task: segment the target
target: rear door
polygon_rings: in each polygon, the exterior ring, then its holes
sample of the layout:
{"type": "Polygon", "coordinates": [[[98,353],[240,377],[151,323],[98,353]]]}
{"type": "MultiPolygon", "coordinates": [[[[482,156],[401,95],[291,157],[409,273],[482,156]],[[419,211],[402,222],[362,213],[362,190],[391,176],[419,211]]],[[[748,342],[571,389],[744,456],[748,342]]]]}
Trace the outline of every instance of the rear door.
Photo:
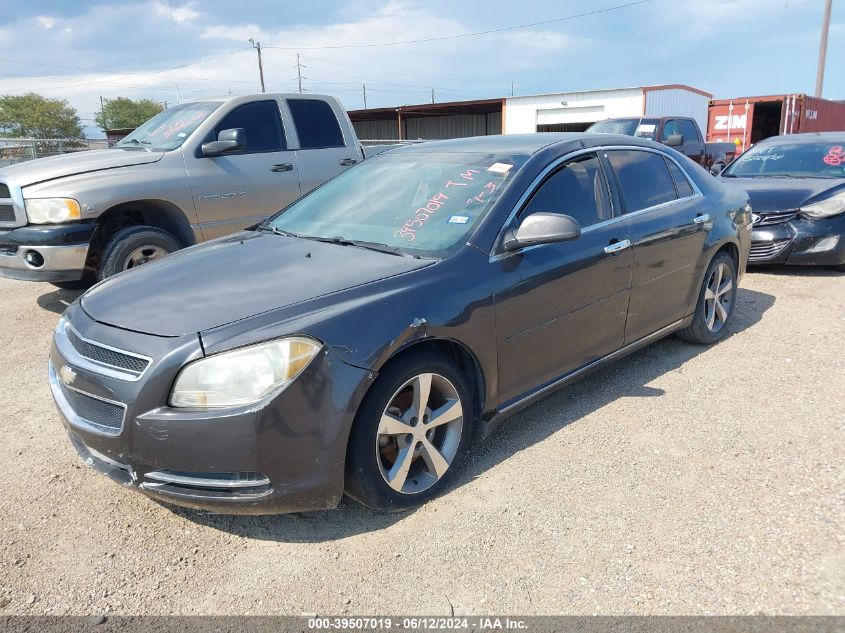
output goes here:
{"type": "Polygon", "coordinates": [[[693,122],[688,119],[670,119],[665,122],[661,135],[660,142],[666,143],[670,135],[678,134],[683,136],[683,144],[675,149],[702,165],[705,161],[705,149],[703,141],[700,137],[697,127],[693,122]]]}
{"type": "Polygon", "coordinates": [[[271,97],[237,105],[223,117],[205,141],[215,140],[219,132],[226,129],[241,128],[246,132],[247,146],[238,151],[208,158],[200,156],[199,151],[192,156],[185,156],[201,231],[206,241],[244,228],[262,220],[299,198],[300,189],[296,152],[287,148],[286,136],[277,100],[271,97]]]}
{"type": "Polygon", "coordinates": [[[337,174],[358,162],[356,138],[346,138],[338,118],[338,114],[328,102],[320,99],[298,98],[288,98],[286,102],[293,121],[298,142],[297,159],[300,169],[300,184],[303,195],[337,174]]]}
{"type": "Polygon", "coordinates": [[[633,149],[608,150],[604,154],[618,183],[633,245],[633,274],[627,322],[625,329],[625,344],[631,343],[686,316],[687,306],[694,304],[693,294],[698,292],[696,267],[702,256],[707,230],[713,223],[706,211],[705,199],[691,180],[672,158],[656,150],[633,149]]]}
{"type": "Polygon", "coordinates": [[[496,331],[499,359],[500,398],[505,404],[538,387],[614,351],[622,346],[631,278],[632,254],[629,244],[625,220],[616,216],[610,200],[604,168],[596,155],[590,152],[564,163],[545,178],[509,227],[516,226],[521,219],[534,212],[555,212],[573,216],[583,228],[581,238],[567,242],[529,246],[517,251],[501,253],[491,258],[491,276],[499,285],[496,291],[496,331]]]}

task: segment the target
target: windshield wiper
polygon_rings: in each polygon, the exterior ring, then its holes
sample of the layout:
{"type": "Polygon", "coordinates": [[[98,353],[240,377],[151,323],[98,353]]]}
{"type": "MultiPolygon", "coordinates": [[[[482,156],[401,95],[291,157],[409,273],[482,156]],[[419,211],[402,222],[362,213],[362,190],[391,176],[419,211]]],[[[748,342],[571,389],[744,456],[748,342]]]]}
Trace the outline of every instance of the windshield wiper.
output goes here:
{"type": "Polygon", "coordinates": [[[262,224],[257,227],[260,230],[272,232],[273,234],[288,237],[302,237],[295,233],[287,231],[282,230],[277,227],[273,225],[262,224]]]}
{"type": "Polygon", "coordinates": [[[123,148],[128,147],[130,143],[135,145],[133,147],[144,147],[142,148],[149,152],[152,150],[148,147],[152,143],[149,141],[140,140],[136,138],[132,138],[130,139],[124,139],[116,146],[123,148]]]}
{"type": "Polygon", "coordinates": [[[365,249],[388,254],[403,257],[417,257],[403,251],[398,247],[394,247],[382,243],[359,240],[352,240],[337,236],[335,237],[329,237],[307,236],[301,235],[299,237],[316,241],[344,246],[352,246],[365,249]]]}

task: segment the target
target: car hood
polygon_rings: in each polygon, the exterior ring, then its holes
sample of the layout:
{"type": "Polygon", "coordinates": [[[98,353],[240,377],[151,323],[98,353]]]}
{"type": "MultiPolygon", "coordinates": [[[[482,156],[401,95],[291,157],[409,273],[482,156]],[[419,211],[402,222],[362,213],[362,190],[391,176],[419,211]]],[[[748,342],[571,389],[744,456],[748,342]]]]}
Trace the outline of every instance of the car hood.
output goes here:
{"type": "Polygon", "coordinates": [[[719,179],[724,182],[736,185],[744,189],[748,193],[752,210],[758,213],[796,209],[816,198],[824,198],[845,186],[845,180],[820,178],[729,178],[719,179]]]}
{"type": "Polygon", "coordinates": [[[206,330],[252,316],[379,280],[429,265],[433,261],[391,255],[350,246],[342,246],[250,230],[175,253],[162,260],[116,276],[96,285],[81,298],[81,306],[91,317],[99,322],[139,332],[163,336],[176,336],[206,330]]]}
{"type": "Polygon", "coordinates": [[[101,150],[82,151],[28,161],[0,169],[0,179],[11,181],[22,187],[63,177],[95,171],[158,162],[164,154],[160,152],[148,152],[143,150],[103,149],[101,150]]]}

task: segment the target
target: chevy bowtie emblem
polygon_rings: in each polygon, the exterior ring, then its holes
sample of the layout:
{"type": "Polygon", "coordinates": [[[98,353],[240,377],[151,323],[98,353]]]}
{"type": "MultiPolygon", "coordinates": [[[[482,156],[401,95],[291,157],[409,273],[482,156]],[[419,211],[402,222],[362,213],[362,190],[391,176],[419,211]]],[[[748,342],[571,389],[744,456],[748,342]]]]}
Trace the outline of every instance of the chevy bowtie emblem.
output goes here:
{"type": "Polygon", "coordinates": [[[59,372],[60,377],[65,384],[70,385],[76,380],[77,374],[73,369],[66,365],[63,365],[59,372]]]}
{"type": "Polygon", "coordinates": [[[756,224],[760,222],[761,218],[761,216],[755,213],[752,213],[752,224],[756,224]]]}

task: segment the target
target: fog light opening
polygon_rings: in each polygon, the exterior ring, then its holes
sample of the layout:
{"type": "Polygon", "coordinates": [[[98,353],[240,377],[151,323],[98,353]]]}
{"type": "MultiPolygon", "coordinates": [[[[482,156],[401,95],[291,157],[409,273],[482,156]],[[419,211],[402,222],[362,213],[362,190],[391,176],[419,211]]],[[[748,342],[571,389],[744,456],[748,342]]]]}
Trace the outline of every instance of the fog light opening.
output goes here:
{"type": "Polygon", "coordinates": [[[28,250],[24,255],[24,259],[28,265],[34,268],[41,268],[44,264],[44,257],[38,252],[34,250],[28,250]]]}

